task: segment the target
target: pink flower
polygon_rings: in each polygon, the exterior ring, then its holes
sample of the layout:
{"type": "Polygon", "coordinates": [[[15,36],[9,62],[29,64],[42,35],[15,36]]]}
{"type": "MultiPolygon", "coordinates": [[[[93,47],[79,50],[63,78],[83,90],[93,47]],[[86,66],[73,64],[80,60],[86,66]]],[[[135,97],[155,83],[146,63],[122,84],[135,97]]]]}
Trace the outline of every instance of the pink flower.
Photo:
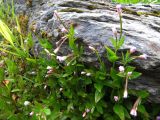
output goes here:
{"type": "Polygon", "coordinates": [[[130,48],[130,53],[134,53],[136,50],[136,46],[135,48],[134,46],[130,48]]]}
{"type": "Polygon", "coordinates": [[[138,97],[138,98],[135,102],[130,112],[130,114],[136,117],[137,115],[137,108],[141,101],[141,97],[138,97]]]}
{"type": "Polygon", "coordinates": [[[116,6],[117,11],[120,16],[122,12],[122,6],[120,4],[116,6]]]}
{"type": "Polygon", "coordinates": [[[113,26],[112,31],[115,37],[117,37],[117,30],[115,26],[114,28],[113,26]]]}
{"type": "Polygon", "coordinates": [[[125,68],[124,70],[124,66],[119,66],[119,70],[120,72],[124,72],[125,68]]]}
{"type": "Polygon", "coordinates": [[[87,108],[86,111],[87,113],[90,112],[90,109],[87,108]]]}
{"type": "Polygon", "coordinates": [[[28,114],[31,116],[35,113],[33,111],[28,114]]]}
{"type": "Polygon", "coordinates": [[[68,32],[66,28],[63,27],[61,30],[61,32],[66,33],[68,32]]]}
{"type": "Polygon", "coordinates": [[[130,112],[131,115],[136,117],[137,115],[137,108],[132,108],[130,112]]]}
{"type": "Polygon", "coordinates": [[[115,103],[116,102],[120,99],[119,98],[118,96],[114,96],[115,103]]]}
{"type": "Polygon", "coordinates": [[[143,55],[138,56],[138,58],[143,59],[147,59],[148,56],[145,54],[141,54],[143,55]]]}

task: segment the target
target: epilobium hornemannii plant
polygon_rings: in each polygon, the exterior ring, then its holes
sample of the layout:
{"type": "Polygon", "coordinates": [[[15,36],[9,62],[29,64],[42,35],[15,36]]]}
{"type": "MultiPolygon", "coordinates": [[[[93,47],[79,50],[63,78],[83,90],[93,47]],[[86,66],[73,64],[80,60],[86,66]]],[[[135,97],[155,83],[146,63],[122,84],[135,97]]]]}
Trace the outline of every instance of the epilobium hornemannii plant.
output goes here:
{"type": "Polygon", "coordinates": [[[9,37],[2,34],[7,41],[1,41],[1,49],[0,64],[0,106],[0,119],[19,120],[25,119],[26,120],[59,120],[63,119],[65,120],[70,119],[81,120],[85,119],[92,120],[102,119],[107,120],[127,120],[132,119],[133,116],[143,120],[149,119],[149,116],[144,106],[145,98],[149,95],[144,91],[138,91],[129,89],[128,85],[130,80],[134,79],[140,76],[141,74],[135,71],[135,67],[128,65],[134,59],[145,59],[148,57],[144,54],[139,56],[132,56],[136,49],[134,47],[119,56],[118,57],[119,49],[123,44],[125,38],[122,33],[122,12],[121,7],[118,7],[118,14],[120,18],[120,35],[116,28],[113,29],[114,37],[110,39],[113,45],[113,49],[106,46],[108,62],[109,61],[113,63],[113,67],[106,69],[97,49],[92,46],[89,46],[90,50],[96,54],[100,63],[100,68],[96,68],[93,66],[89,66],[83,63],[80,58],[83,56],[83,47],[77,44],[76,41],[74,28],[66,25],[61,18],[57,11],[53,16],[61,23],[64,28],[61,30],[63,35],[55,44],[55,49],[46,39],[40,40],[40,44],[43,49],[37,57],[34,53],[33,47],[34,43],[30,34],[26,36],[23,35],[19,37],[20,33],[18,35],[13,33],[13,31],[2,21],[2,27],[6,29],[3,33],[9,34],[9,37]],[[70,52],[63,55],[58,55],[64,42],[68,42],[70,50],[70,52]],[[13,37],[14,42],[10,41],[13,37]]]}

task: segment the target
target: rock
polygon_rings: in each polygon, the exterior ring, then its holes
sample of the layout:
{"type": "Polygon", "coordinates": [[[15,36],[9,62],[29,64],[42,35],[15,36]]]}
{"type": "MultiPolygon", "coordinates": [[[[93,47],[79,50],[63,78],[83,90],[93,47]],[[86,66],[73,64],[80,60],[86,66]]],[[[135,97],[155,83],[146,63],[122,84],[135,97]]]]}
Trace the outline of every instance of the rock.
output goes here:
{"type": "MultiPolygon", "coordinates": [[[[111,27],[116,26],[119,32],[119,18],[116,12],[115,8],[115,4],[112,4],[104,0],[59,0],[44,0],[42,1],[35,1],[33,6],[27,9],[26,13],[30,16],[30,20],[29,24],[33,31],[41,36],[42,31],[48,33],[49,39],[53,41],[53,45],[56,42],[59,30],[60,24],[56,22],[56,21],[53,15],[54,10],[57,10],[61,18],[66,22],[72,22],[76,25],[75,29],[77,33],[76,37],[81,40],[86,47],[83,60],[90,63],[97,62],[97,60],[93,53],[86,48],[90,45],[97,48],[103,58],[105,52],[104,45],[112,46],[109,39],[112,35],[111,27]]],[[[121,50],[126,51],[124,50],[128,49],[134,45],[137,49],[137,53],[142,54],[144,53],[148,55],[148,60],[135,60],[133,64],[138,68],[136,69],[143,73],[142,77],[134,81],[130,82],[130,88],[139,89],[145,89],[149,91],[151,95],[150,100],[160,104],[160,42],[160,10],[159,12],[160,5],[123,5],[123,33],[126,37],[125,42],[121,50]]],[[[62,48],[66,49],[67,47],[62,48]]]]}

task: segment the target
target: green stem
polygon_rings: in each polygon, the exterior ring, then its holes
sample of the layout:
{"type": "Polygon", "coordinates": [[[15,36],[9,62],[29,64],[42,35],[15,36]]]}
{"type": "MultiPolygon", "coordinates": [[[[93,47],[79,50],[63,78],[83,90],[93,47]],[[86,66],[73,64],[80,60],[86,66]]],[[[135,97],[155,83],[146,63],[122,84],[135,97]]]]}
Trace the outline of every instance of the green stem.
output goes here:
{"type": "Polygon", "coordinates": [[[120,19],[120,34],[119,41],[121,39],[122,35],[122,17],[123,16],[119,15],[120,19]]]}

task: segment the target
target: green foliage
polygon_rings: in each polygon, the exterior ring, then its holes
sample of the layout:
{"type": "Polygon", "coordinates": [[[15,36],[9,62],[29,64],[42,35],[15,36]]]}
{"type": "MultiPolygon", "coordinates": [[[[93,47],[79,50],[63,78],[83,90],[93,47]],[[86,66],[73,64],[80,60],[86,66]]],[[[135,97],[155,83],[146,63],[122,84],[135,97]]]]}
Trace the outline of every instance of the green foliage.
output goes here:
{"type": "Polygon", "coordinates": [[[129,4],[142,3],[148,4],[151,3],[160,3],[160,1],[158,0],[112,0],[113,2],[122,3],[129,4]]]}

